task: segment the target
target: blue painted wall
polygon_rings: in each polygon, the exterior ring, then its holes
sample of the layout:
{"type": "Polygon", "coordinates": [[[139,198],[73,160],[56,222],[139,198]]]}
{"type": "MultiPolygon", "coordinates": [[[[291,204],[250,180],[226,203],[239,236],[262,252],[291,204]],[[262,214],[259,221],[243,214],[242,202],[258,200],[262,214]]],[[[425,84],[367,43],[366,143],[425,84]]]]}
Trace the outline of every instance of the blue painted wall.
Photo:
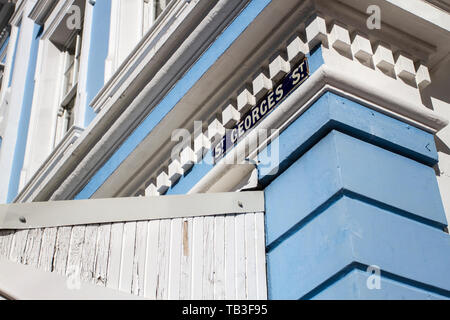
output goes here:
{"type": "Polygon", "coordinates": [[[35,81],[34,80],[37,58],[39,42],[41,35],[42,27],[36,24],[34,26],[30,51],[28,66],[24,91],[18,128],[12,168],[11,171],[8,189],[7,202],[9,203],[13,201],[18,192],[21,172],[23,165],[27,140],[32,103],[33,98],[35,81]]]}
{"type": "Polygon", "coordinates": [[[259,176],[266,186],[266,233],[269,299],[437,299],[450,297],[450,257],[447,253],[450,248],[450,236],[442,231],[447,224],[434,171],[431,166],[436,162],[437,154],[432,135],[328,92],[279,136],[281,170],[273,169],[274,174],[259,176]],[[381,268],[381,289],[370,290],[365,283],[370,275],[365,271],[371,264],[381,268]]]}
{"type": "Polygon", "coordinates": [[[92,24],[90,46],[88,61],[88,67],[86,87],[87,97],[85,119],[85,126],[88,126],[94,118],[96,114],[93,109],[89,104],[104,85],[105,63],[108,54],[109,36],[110,30],[111,2],[110,0],[97,0],[93,8],[92,24]]]}

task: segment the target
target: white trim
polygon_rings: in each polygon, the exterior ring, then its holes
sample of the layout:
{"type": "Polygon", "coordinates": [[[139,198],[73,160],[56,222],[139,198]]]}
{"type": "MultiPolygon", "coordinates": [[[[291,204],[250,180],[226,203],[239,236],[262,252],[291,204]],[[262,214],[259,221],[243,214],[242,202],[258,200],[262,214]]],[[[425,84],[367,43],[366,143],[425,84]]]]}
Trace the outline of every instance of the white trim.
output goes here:
{"type": "Polygon", "coordinates": [[[0,205],[0,229],[11,229],[15,230],[80,225],[165,219],[234,214],[253,212],[262,212],[265,208],[263,191],[254,191],[252,192],[237,192],[179,195],[155,197],[143,197],[69,201],[39,202],[0,205]]]}
{"type": "MultiPolygon", "coordinates": [[[[450,31],[450,23],[449,14],[435,7],[424,2],[425,1],[413,0],[404,1],[402,0],[385,0],[388,2],[403,9],[404,10],[421,18],[433,23],[441,28],[445,29],[446,31],[450,31]]],[[[446,5],[449,6],[448,2],[446,5]]]]}
{"type": "Polygon", "coordinates": [[[39,168],[27,182],[26,186],[21,189],[19,194],[18,201],[21,201],[20,195],[24,193],[32,192],[34,187],[40,184],[43,176],[44,178],[64,156],[71,153],[71,149],[76,140],[80,137],[84,130],[81,128],[76,126],[72,126],[60,142],[53,149],[53,150],[41,165],[39,168]],[[35,181],[36,185],[30,184],[30,181],[35,181]]]}
{"type": "Polygon", "coordinates": [[[143,300],[144,298],[111,289],[88,283],[80,282],[80,289],[69,289],[68,283],[71,281],[68,277],[61,276],[53,272],[44,272],[33,267],[8,261],[0,258],[0,297],[15,300],[143,300]]]}
{"type": "Polygon", "coordinates": [[[256,166],[253,164],[228,164],[224,161],[217,165],[210,171],[190,190],[188,194],[192,194],[208,192],[227,192],[237,187],[245,184],[245,178],[250,178],[248,183],[253,183],[252,187],[256,187],[254,184],[255,181],[250,181],[255,177],[251,174],[256,171],[256,166]]]}

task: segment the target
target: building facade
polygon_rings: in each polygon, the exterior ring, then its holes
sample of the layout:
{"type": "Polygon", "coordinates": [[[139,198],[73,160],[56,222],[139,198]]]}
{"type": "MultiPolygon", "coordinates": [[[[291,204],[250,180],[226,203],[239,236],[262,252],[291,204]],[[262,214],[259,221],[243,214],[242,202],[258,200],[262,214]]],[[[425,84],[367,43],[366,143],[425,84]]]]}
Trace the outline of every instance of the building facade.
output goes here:
{"type": "MultiPolygon", "coordinates": [[[[450,75],[450,2],[446,0],[215,0],[3,0],[0,9],[0,49],[1,71],[0,109],[0,200],[3,204],[114,198],[147,197],[207,193],[264,191],[265,213],[233,218],[230,229],[224,220],[187,221],[200,234],[221,230],[226,240],[228,232],[245,234],[243,249],[233,243],[233,250],[243,250],[243,287],[239,286],[237,261],[232,272],[233,287],[218,294],[214,278],[198,295],[190,286],[186,294],[150,296],[154,298],[321,299],[421,299],[450,297],[450,266],[448,224],[450,217],[450,75]]],[[[137,247],[140,224],[120,225],[124,234],[131,227],[137,247]]],[[[53,243],[61,237],[74,238],[75,229],[55,231],[53,243]]],[[[186,225],[180,220],[166,226],[174,235],[186,225]]],[[[11,246],[3,254],[10,258],[19,237],[10,236],[11,246]]],[[[81,244],[89,240],[88,229],[83,230],[81,244]]],[[[146,295],[130,285],[124,290],[146,295]]],[[[89,235],[100,240],[100,228],[89,235]]],[[[23,250],[32,233],[26,231],[23,250]]],[[[213,266],[223,261],[214,254],[213,266]]],[[[27,264],[19,255],[14,260],[27,264]]],[[[54,264],[47,271],[57,271],[54,264]]]]}

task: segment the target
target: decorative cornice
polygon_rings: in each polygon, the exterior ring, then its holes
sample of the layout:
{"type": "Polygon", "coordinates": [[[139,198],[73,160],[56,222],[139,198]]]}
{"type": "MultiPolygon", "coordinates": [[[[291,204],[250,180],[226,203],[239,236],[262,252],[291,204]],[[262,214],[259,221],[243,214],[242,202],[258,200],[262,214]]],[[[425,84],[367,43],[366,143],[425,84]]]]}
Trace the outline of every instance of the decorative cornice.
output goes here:
{"type": "Polygon", "coordinates": [[[38,0],[35,5],[31,11],[29,15],[29,19],[30,18],[40,25],[43,25],[53,9],[57,3],[57,0],[38,0]]]}
{"type": "Polygon", "coordinates": [[[48,15],[45,19],[46,25],[41,38],[46,39],[52,36],[52,35],[58,27],[66,15],[75,0],[65,0],[59,2],[57,1],[48,13],[48,15]]]}
{"type": "MultiPolygon", "coordinates": [[[[378,73],[378,77],[395,77],[401,86],[417,87],[422,90],[432,83],[427,67],[399,52],[392,52],[390,48],[380,44],[376,41],[372,42],[362,34],[357,34],[351,39],[349,29],[336,21],[328,25],[324,18],[320,16],[313,16],[309,23],[300,33],[304,35],[306,42],[299,36],[295,36],[282,51],[287,53],[274,56],[268,65],[261,66],[261,70],[269,70],[268,76],[265,71],[257,74],[248,82],[252,83],[252,89],[246,89],[237,92],[232,96],[237,96],[236,104],[230,103],[223,109],[221,117],[213,118],[206,131],[195,137],[195,141],[200,139],[200,143],[194,143],[194,149],[187,147],[182,151],[180,159],[169,161],[166,168],[158,175],[151,176],[146,184],[146,195],[153,196],[163,194],[173,185],[196,163],[200,162],[205,151],[210,150],[217,136],[223,136],[225,128],[229,128],[236,124],[244,113],[255,106],[257,101],[266,93],[282,78],[291,71],[292,67],[312,49],[318,45],[329,47],[338,55],[342,55],[367,69],[367,76],[374,78],[373,72],[378,73]],[[370,69],[371,64],[375,66],[375,70],[370,69]]],[[[317,71],[318,75],[307,81],[316,83],[307,87],[313,92],[323,92],[328,90],[349,93],[353,93],[352,98],[361,101],[365,105],[430,132],[437,132],[449,123],[433,112],[402,97],[392,95],[379,89],[365,85],[362,81],[336,69],[332,64],[327,65],[325,60],[325,64],[317,71]]],[[[225,172],[229,168],[219,163],[214,171],[225,172]]],[[[278,113],[275,117],[279,117],[278,123],[282,122],[283,115],[278,113]]],[[[250,155],[246,154],[238,158],[245,158],[250,155]]],[[[236,158],[236,152],[229,159],[236,158]]]]}
{"type": "Polygon", "coordinates": [[[433,5],[442,10],[450,13],[450,1],[448,0],[423,0],[433,5]]]}
{"type": "Polygon", "coordinates": [[[8,24],[10,19],[14,12],[15,5],[15,1],[11,1],[4,3],[1,5],[0,18],[0,30],[10,29],[10,27],[8,24]]]}

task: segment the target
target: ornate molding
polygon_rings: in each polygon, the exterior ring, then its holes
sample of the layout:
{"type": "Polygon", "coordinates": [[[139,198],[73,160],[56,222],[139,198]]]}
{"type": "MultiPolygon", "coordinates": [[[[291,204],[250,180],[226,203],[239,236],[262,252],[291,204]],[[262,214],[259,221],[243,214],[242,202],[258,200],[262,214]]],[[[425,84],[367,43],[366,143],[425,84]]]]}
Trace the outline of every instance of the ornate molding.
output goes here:
{"type": "Polygon", "coordinates": [[[20,192],[16,198],[14,202],[26,202],[29,200],[29,196],[33,191],[51,171],[54,167],[59,165],[65,155],[72,153],[72,148],[74,144],[81,135],[83,133],[84,129],[74,126],[72,126],[61,141],[47,158],[41,166],[26,185],[20,192]]]}
{"type": "Polygon", "coordinates": [[[59,1],[55,0],[38,0],[35,5],[31,11],[29,15],[29,19],[30,18],[36,22],[38,24],[43,26],[46,21],[46,20],[57,3],[59,1]]]}

